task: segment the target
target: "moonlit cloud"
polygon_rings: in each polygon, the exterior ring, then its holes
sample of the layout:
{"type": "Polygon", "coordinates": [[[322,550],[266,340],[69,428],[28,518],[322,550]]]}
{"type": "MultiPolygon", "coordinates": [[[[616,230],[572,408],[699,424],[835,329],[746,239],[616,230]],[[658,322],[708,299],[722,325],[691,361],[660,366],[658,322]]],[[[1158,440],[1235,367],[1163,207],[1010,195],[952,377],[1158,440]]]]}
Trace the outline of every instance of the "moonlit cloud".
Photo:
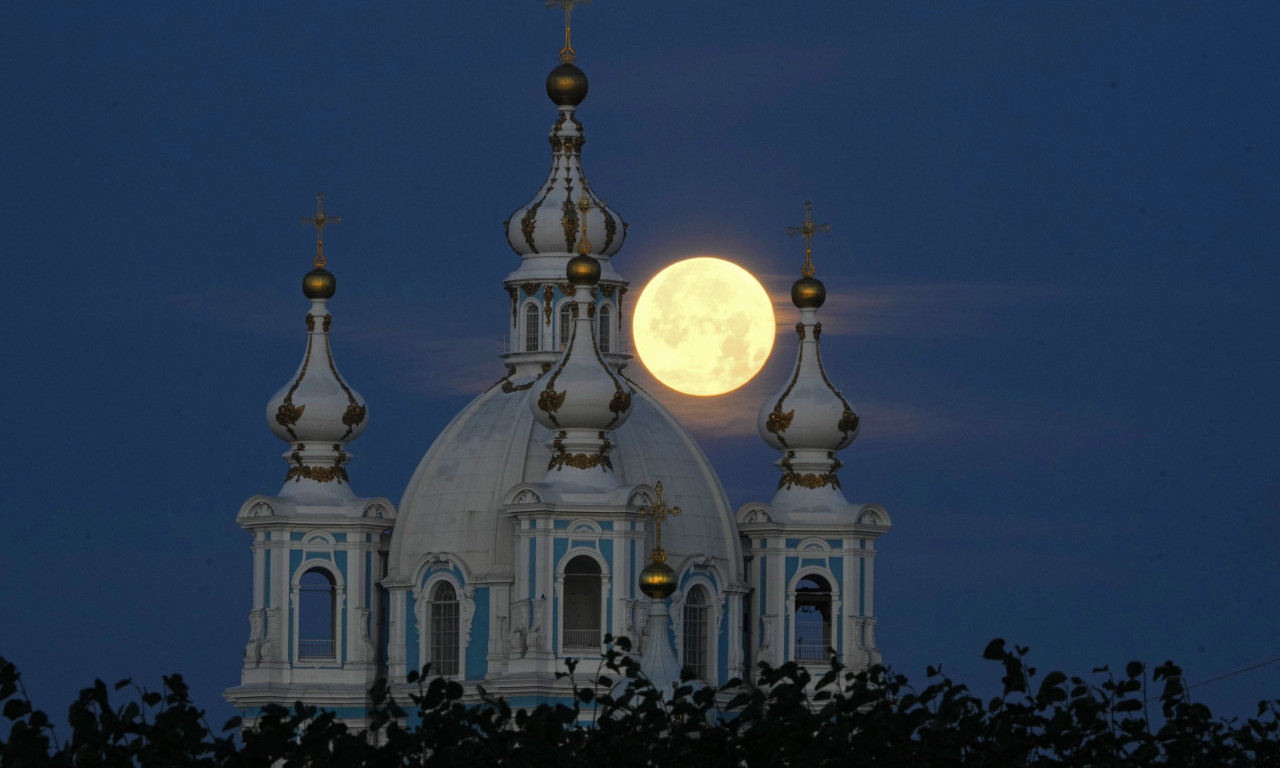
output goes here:
{"type": "MultiPolygon", "coordinates": [[[[986,283],[905,283],[855,284],[844,290],[829,283],[827,299],[819,314],[826,334],[897,338],[952,338],[980,336],[1007,330],[999,315],[1009,308],[1050,302],[1060,299],[1061,293],[1054,289],[1033,285],[986,283]]],[[[799,317],[788,293],[770,293],[780,331],[792,328],[799,317]]],[[[787,284],[787,278],[770,274],[765,281],[769,285],[787,284]]]]}

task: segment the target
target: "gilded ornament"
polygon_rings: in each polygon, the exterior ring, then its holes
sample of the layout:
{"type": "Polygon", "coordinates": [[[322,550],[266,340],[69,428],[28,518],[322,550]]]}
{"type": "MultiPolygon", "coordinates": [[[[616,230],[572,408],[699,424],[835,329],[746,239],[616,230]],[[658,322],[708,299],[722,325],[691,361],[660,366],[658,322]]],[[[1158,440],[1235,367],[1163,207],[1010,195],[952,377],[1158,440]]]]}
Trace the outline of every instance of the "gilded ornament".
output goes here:
{"type": "Polygon", "coordinates": [[[517,321],[518,290],[515,286],[509,285],[506,288],[509,294],[511,301],[512,327],[516,326],[517,321]]]}
{"type": "Polygon", "coordinates": [[[565,465],[577,469],[585,470],[599,467],[602,472],[612,470],[612,463],[608,456],[603,452],[595,454],[588,454],[580,453],[570,454],[562,451],[552,456],[548,466],[548,472],[553,468],[560,472],[565,465]]]}
{"type": "MultiPolygon", "coordinates": [[[[604,297],[611,298],[614,294],[617,287],[613,285],[603,284],[599,286],[604,297]]],[[[607,243],[606,246],[607,249],[607,243]]]]}
{"type": "Polygon", "coordinates": [[[575,245],[578,225],[578,216],[576,206],[571,200],[572,194],[572,186],[571,183],[568,187],[569,196],[562,204],[562,219],[561,221],[564,232],[566,247],[566,251],[573,253],[575,245]]]}
{"type": "Polygon", "coordinates": [[[296,406],[290,401],[286,401],[280,405],[275,416],[276,422],[287,429],[291,435],[296,436],[290,427],[298,422],[305,409],[305,404],[296,406]]]}
{"type": "Polygon", "coordinates": [[[541,391],[538,402],[538,407],[549,415],[553,423],[558,424],[553,414],[555,414],[564,403],[567,393],[564,391],[558,392],[549,388],[541,391]]]}
{"type": "Polygon", "coordinates": [[[609,404],[609,410],[615,414],[614,421],[616,421],[622,412],[624,412],[630,407],[632,398],[631,393],[625,391],[620,388],[618,388],[612,397],[609,404]]]}
{"type": "Polygon", "coordinates": [[[558,283],[557,286],[562,293],[566,296],[570,296],[570,297],[574,295],[574,288],[570,283],[566,282],[564,283],[558,283]]]}
{"type": "Polygon", "coordinates": [[[820,340],[820,336],[822,331],[822,322],[815,323],[814,331],[814,335],[815,341],[820,340]]]}
{"type": "Polygon", "coordinates": [[[789,489],[794,485],[809,489],[815,489],[829,485],[834,489],[840,489],[840,481],[833,471],[821,474],[806,473],[802,474],[791,471],[787,471],[780,479],[778,485],[779,489],[785,488],[789,489]]]}
{"type": "Polygon", "coordinates": [[[317,251],[313,261],[314,269],[323,270],[327,263],[323,250],[323,230],[327,225],[340,223],[340,217],[333,217],[327,216],[324,210],[324,193],[317,193],[317,211],[313,217],[301,217],[301,224],[315,227],[317,234],[317,251]]]}
{"type": "Polygon", "coordinates": [[[577,319],[579,316],[579,309],[576,302],[571,304],[569,308],[570,314],[571,319],[577,319]]]}
{"type": "Polygon", "coordinates": [[[534,240],[534,236],[536,229],[536,216],[539,208],[547,196],[545,195],[533,204],[529,208],[521,219],[521,231],[526,242],[532,253],[536,254],[538,251],[534,240]]]}
{"type": "Polygon", "coordinates": [[[302,366],[295,380],[288,391],[276,415],[276,421],[285,428],[291,438],[296,440],[297,436],[291,425],[296,423],[306,405],[299,406],[294,410],[292,397],[307,372],[312,348],[311,338],[309,336],[302,366]]]}
{"type": "Polygon", "coordinates": [[[342,417],[342,423],[348,426],[348,434],[357,425],[363,422],[367,414],[367,406],[351,404],[347,407],[342,417]]]}
{"type": "Polygon", "coordinates": [[[552,135],[547,138],[554,152],[560,152],[562,149],[562,142],[561,138],[555,135],[552,135]]]}
{"type": "Polygon", "coordinates": [[[769,432],[779,435],[781,441],[781,432],[785,432],[789,427],[793,420],[794,416],[794,409],[783,413],[777,405],[767,418],[766,427],[769,432]]]}
{"type": "Polygon", "coordinates": [[[615,219],[610,212],[601,200],[599,206],[604,218],[606,236],[604,244],[600,252],[603,253],[607,251],[615,238],[617,228],[615,219]]]}
{"type": "Polygon", "coordinates": [[[812,202],[806,201],[804,205],[805,211],[805,220],[800,227],[790,226],[786,231],[789,236],[800,234],[805,238],[805,261],[801,271],[804,278],[812,278],[816,272],[811,259],[811,241],[814,234],[818,232],[830,232],[830,225],[826,223],[818,225],[813,222],[812,215],[812,202]]]}
{"type": "Polygon", "coordinates": [[[547,373],[551,368],[551,363],[542,363],[540,367],[543,374],[547,373]]]}
{"type": "MultiPolygon", "coordinates": [[[[327,360],[332,375],[348,398],[349,405],[342,419],[343,423],[348,427],[341,439],[345,440],[352,432],[356,426],[363,422],[367,408],[356,401],[352,392],[344,382],[336,369],[327,338],[325,342],[327,360]]],[[[325,316],[325,330],[328,331],[328,321],[331,316],[325,316]]]]}
{"type": "Polygon", "coordinates": [[[650,556],[651,563],[662,563],[666,560],[665,552],[661,545],[661,527],[667,517],[679,516],[683,512],[679,506],[669,506],[663,496],[663,485],[659,480],[654,487],[657,499],[652,503],[640,509],[637,514],[650,518],[654,522],[655,530],[655,547],[650,556]]]}
{"type": "Polygon", "coordinates": [[[800,341],[804,341],[806,338],[806,331],[803,323],[796,323],[796,330],[798,337],[800,341]]]}
{"type": "Polygon", "coordinates": [[[594,319],[596,314],[596,304],[593,300],[587,304],[587,317],[590,319],[594,319]]]}
{"type": "Polygon", "coordinates": [[[308,314],[305,318],[305,322],[308,332],[314,332],[314,316],[308,314]]]}
{"type": "Polygon", "coordinates": [[[529,283],[521,285],[521,287],[525,294],[527,296],[531,297],[536,294],[539,287],[537,283],[529,283]]]}
{"type": "Polygon", "coordinates": [[[860,418],[856,413],[850,410],[846,409],[843,413],[841,418],[838,424],[838,428],[847,438],[849,433],[858,431],[860,423],[860,418]]]}
{"type": "Polygon", "coordinates": [[[544,287],[543,295],[544,303],[543,309],[545,325],[550,326],[552,317],[552,304],[554,296],[554,291],[552,285],[548,283],[544,287]]]}
{"type": "Polygon", "coordinates": [[[325,333],[329,333],[332,319],[332,315],[324,315],[322,323],[322,331],[325,333]]]}
{"type": "Polygon", "coordinates": [[[286,481],[293,480],[297,482],[306,479],[317,482],[324,483],[336,481],[340,484],[344,482],[349,482],[349,478],[344,467],[340,466],[324,467],[298,465],[290,468],[287,473],[286,481]]]}

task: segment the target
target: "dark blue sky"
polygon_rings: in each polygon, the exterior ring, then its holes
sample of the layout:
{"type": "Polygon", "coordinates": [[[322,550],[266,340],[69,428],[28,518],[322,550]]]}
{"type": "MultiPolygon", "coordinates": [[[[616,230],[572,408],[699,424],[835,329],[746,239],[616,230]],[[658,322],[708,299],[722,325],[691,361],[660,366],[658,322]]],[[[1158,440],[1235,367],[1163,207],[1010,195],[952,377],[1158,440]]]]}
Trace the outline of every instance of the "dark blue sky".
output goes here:
{"type": "MultiPolygon", "coordinates": [[[[1280,197],[1280,5],[1257,2],[632,2],[601,0],[575,14],[575,42],[592,91],[579,113],[588,133],[583,163],[593,186],[632,226],[615,265],[636,289],[666,264],[689,255],[721,255],[752,269],[780,297],[798,273],[803,247],[784,230],[802,219],[806,198],[833,230],[815,239],[815,262],[832,298],[822,313],[826,370],[863,415],[862,438],[842,454],[847,496],[888,507],[896,523],[877,560],[878,641],[889,664],[917,679],[931,663],[986,691],[1000,676],[979,653],[995,635],[1032,647],[1033,664],[1079,672],[1132,659],[1181,662],[1192,684],[1280,655],[1280,491],[1276,347],[1280,197]]],[[[560,18],[541,1],[464,3],[8,3],[0,13],[0,248],[6,272],[0,388],[7,412],[0,476],[6,539],[0,611],[0,653],[18,662],[38,705],[60,712],[82,684],[133,675],[155,688],[162,672],[184,672],[215,725],[231,714],[219,691],[237,683],[250,603],[250,541],[233,520],[245,497],[278,490],[285,468],[263,416],[266,400],[294,371],[303,351],[301,276],[310,266],[312,236],[297,223],[321,189],[341,221],[325,242],[340,288],[332,305],[337,363],[370,403],[370,428],[353,447],[355,491],[398,500],[418,459],[456,411],[503,372],[495,356],[509,307],[500,280],[516,266],[499,224],[538,189],[550,162],[545,136],[556,115],[542,89],[560,46],[560,18]]],[[[755,434],[755,410],[793,363],[793,337],[786,333],[758,381],[727,397],[701,402],[652,386],[703,442],[736,506],[773,495],[773,454],[755,434]]],[[[1192,691],[1223,715],[1250,715],[1257,699],[1280,696],[1280,664],[1192,691]]]]}

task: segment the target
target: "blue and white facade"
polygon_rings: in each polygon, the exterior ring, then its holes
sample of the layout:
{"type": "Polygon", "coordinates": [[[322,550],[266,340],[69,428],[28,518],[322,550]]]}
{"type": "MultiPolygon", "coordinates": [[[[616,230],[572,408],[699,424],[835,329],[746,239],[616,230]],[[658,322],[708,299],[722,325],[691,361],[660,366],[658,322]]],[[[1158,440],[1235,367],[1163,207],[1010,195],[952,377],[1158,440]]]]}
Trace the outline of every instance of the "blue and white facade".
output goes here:
{"type": "Polygon", "coordinates": [[[367,407],[333,365],[327,298],[312,298],[303,367],[268,405],[268,424],[288,446],[289,474],[280,493],[247,500],[237,521],[253,536],[254,594],[241,684],[225,694],[251,720],[263,704],[305,702],[335,710],[353,726],[363,723],[367,690],[378,677],[407,692],[409,672],[424,669],[503,695],[516,707],[569,698],[565,659],[599,659],[605,634],[631,637],[641,658],[659,644],[711,685],[750,676],[756,662],[813,661],[825,666],[828,647],[855,668],[877,661],[872,600],[875,541],[891,524],[883,508],[845,502],[836,477],[836,453],[856,438],[857,418],[820,369],[816,307],[803,308],[796,374],[787,390],[763,405],[761,435],[781,452],[782,479],[772,501],[732,509],[715,470],[687,430],[654,398],[624,375],[627,283],[611,263],[626,237],[626,223],[592,191],[581,171],[583,132],[575,103],[560,99],[550,138],[553,168],[537,194],[506,221],[507,242],[521,260],[505,281],[509,349],[502,356],[505,373],[459,413],[428,448],[397,506],[383,498],[356,498],[348,483],[346,444],[364,430],[367,407]],[[639,591],[638,578],[656,541],[651,519],[642,512],[657,501],[660,481],[666,499],[684,511],[664,529],[663,545],[678,582],[663,631],[649,629],[649,599],[639,591]],[[590,252],[598,272],[573,279],[574,253],[590,252]]]}

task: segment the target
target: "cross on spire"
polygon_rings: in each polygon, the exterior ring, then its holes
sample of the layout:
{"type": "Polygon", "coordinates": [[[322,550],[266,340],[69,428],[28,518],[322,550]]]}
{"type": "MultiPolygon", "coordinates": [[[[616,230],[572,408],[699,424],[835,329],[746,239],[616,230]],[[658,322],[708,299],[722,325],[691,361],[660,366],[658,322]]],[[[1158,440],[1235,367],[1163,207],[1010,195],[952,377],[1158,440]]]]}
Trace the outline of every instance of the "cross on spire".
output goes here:
{"type": "Polygon", "coordinates": [[[559,6],[563,7],[565,15],[565,43],[558,59],[563,63],[573,63],[576,59],[576,53],[571,45],[570,39],[571,25],[571,14],[574,6],[579,4],[584,5],[589,5],[591,0],[546,0],[546,8],[552,8],[559,6]]]}
{"type": "Polygon", "coordinates": [[[792,226],[788,227],[786,231],[789,236],[800,234],[804,237],[806,245],[805,254],[805,262],[802,268],[802,275],[806,278],[812,278],[816,271],[811,260],[811,238],[817,232],[830,232],[830,227],[829,223],[815,224],[812,218],[812,204],[809,200],[804,203],[805,213],[805,221],[800,227],[792,226]]]}
{"type": "Polygon", "coordinates": [[[300,224],[309,225],[315,228],[317,233],[317,251],[313,261],[313,266],[318,269],[324,268],[327,263],[323,251],[323,231],[326,225],[340,223],[340,216],[327,216],[324,210],[324,193],[317,193],[317,210],[315,215],[311,217],[302,216],[300,224]]]}
{"type": "Polygon", "coordinates": [[[679,506],[668,506],[663,497],[663,487],[660,480],[654,486],[657,497],[656,501],[640,510],[639,514],[649,517],[654,521],[656,538],[655,547],[650,556],[651,561],[655,563],[665,562],[666,556],[661,544],[661,527],[664,520],[670,516],[678,516],[683,512],[679,506]]]}

